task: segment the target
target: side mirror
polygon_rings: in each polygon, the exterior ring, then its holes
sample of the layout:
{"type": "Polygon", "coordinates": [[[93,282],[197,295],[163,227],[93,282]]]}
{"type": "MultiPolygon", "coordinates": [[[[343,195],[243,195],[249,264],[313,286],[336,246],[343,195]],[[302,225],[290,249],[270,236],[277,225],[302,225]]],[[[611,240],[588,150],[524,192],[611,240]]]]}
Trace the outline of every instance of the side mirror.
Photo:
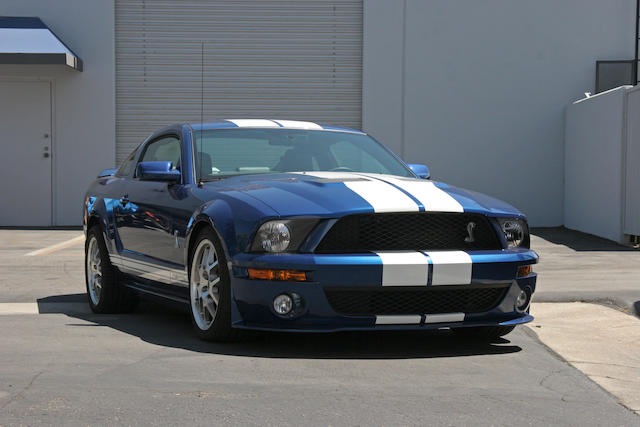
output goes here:
{"type": "Polygon", "coordinates": [[[136,177],[142,180],[157,181],[164,181],[174,183],[180,182],[181,178],[181,172],[172,168],[172,162],[168,161],[149,161],[147,162],[141,162],[137,165],[136,172],[136,177]]]}
{"type": "Polygon", "coordinates": [[[429,169],[426,165],[422,164],[408,164],[408,166],[414,174],[416,174],[419,178],[424,179],[428,179],[430,178],[430,174],[429,169]]]}

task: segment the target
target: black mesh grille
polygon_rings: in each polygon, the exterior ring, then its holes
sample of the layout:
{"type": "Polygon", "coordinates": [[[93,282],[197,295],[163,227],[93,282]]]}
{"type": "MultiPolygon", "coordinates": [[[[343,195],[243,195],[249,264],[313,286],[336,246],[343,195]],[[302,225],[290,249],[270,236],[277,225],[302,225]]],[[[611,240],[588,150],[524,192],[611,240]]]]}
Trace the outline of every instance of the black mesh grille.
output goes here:
{"type": "Polygon", "coordinates": [[[510,285],[504,285],[490,285],[435,286],[417,289],[404,287],[392,288],[325,288],[325,294],[332,308],[338,313],[345,315],[377,315],[410,314],[432,314],[457,312],[470,313],[486,312],[496,307],[503,299],[510,285]]]}
{"type": "Polygon", "coordinates": [[[327,233],[315,250],[319,253],[347,253],[392,250],[488,250],[503,249],[492,226],[484,215],[467,213],[420,213],[399,213],[352,215],[341,218],[327,233]],[[469,236],[468,227],[470,223],[474,223],[473,232],[473,241],[467,241],[469,236]]]}

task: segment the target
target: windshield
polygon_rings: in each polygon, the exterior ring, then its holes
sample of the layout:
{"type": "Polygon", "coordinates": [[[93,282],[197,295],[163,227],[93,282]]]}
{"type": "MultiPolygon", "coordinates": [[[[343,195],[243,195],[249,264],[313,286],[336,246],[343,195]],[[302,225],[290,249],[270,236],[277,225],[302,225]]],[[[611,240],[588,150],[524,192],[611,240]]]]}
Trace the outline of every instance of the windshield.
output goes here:
{"type": "Polygon", "coordinates": [[[405,166],[381,145],[367,135],[357,133],[311,130],[279,129],[219,129],[193,132],[195,143],[196,176],[201,180],[216,179],[232,175],[266,173],[312,171],[339,171],[387,174],[408,177],[413,176],[405,166]]]}

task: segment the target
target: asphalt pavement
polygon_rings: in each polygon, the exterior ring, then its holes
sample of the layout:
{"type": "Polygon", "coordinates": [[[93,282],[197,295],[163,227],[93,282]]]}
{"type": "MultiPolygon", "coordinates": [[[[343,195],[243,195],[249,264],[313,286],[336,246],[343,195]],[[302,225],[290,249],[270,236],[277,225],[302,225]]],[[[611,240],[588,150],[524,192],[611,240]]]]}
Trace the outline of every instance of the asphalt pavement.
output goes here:
{"type": "Polygon", "coordinates": [[[591,302],[609,304],[618,307],[631,314],[640,315],[640,249],[619,245],[614,242],[591,235],[561,228],[538,228],[532,230],[531,247],[539,253],[541,262],[534,268],[538,275],[537,287],[534,300],[540,302],[591,302]]]}
{"type": "MultiPolygon", "coordinates": [[[[446,331],[411,333],[258,334],[236,343],[205,343],[194,338],[188,316],[175,306],[145,300],[133,315],[96,315],[89,312],[85,303],[81,243],[34,255],[29,253],[78,237],[80,231],[0,230],[0,425],[191,425],[195,424],[254,425],[602,425],[640,425],[640,417],[619,403],[619,399],[599,386],[540,341],[534,329],[523,327],[494,344],[461,342],[446,331]],[[34,314],[1,314],[17,302],[23,307],[38,306],[34,314]]],[[[593,263],[561,251],[579,251],[554,247],[559,244],[547,240],[550,250],[542,250],[540,294],[556,292],[554,287],[566,282],[560,267],[543,266],[560,255],[570,264],[593,263]]],[[[626,257],[623,265],[640,260],[640,251],[619,251],[626,257]]],[[[618,267],[608,260],[609,268],[615,273],[618,267]]],[[[623,277],[612,283],[627,283],[623,277]]],[[[534,237],[534,247],[541,242],[534,237]]]]}

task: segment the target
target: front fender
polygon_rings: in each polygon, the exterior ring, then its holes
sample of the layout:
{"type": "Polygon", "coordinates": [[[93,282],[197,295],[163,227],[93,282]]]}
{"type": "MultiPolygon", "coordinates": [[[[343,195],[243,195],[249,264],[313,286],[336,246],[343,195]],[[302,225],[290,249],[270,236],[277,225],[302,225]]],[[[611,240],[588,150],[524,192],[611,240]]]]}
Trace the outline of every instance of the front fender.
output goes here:
{"type": "Polygon", "coordinates": [[[219,199],[205,203],[194,212],[187,225],[186,236],[187,245],[185,253],[185,265],[188,271],[189,261],[189,256],[193,242],[196,236],[194,232],[200,229],[201,226],[206,224],[212,228],[217,235],[222,245],[228,260],[231,259],[231,254],[237,252],[237,243],[235,226],[232,211],[229,205],[224,201],[219,199]]]}
{"type": "Polygon", "coordinates": [[[84,222],[83,225],[85,236],[88,231],[88,225],[97,222],[100,226],[103,234],[103,238],[109,252],[113,254],[118,252],[116,240],[115,215],[115,210],[120,200],[115,199],[91,196],[86,196],[85,201],[85,207],[83,213],[84,222]]]}

